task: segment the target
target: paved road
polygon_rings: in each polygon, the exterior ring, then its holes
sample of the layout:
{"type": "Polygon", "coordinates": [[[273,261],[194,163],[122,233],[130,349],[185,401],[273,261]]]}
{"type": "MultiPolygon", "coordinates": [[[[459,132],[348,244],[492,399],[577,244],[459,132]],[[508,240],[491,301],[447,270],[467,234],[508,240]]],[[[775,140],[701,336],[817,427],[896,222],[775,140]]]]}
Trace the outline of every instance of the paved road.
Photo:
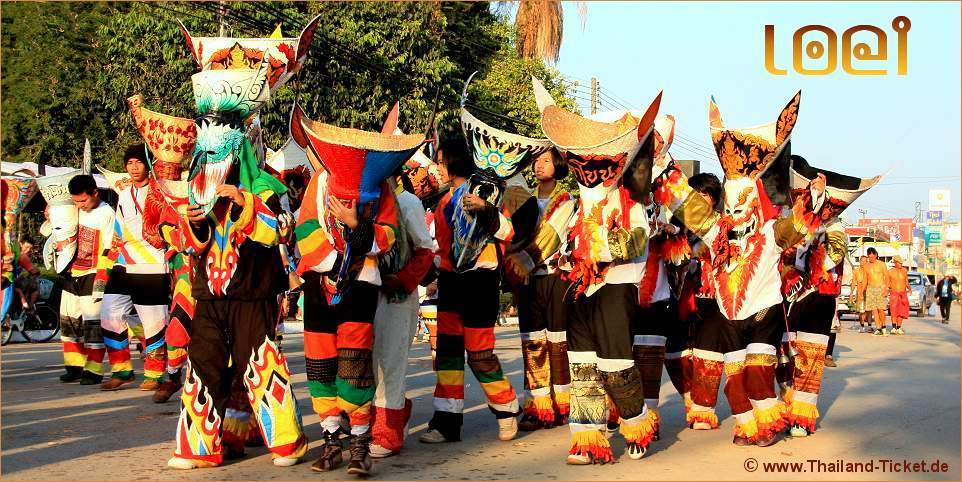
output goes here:
{"type": "MultiPolygon", "coordinates": [[[[735,447],[730,443],[732,424],[724,397],[719,404],[719,416],[724,418],[720,431],[696,432],[684,428],[682,401],[664,377],[662,391],[663,437],[640,462],[623,457],[624,445],[616,436],[613,443],[620,462],[608,466],[578,467],[564,465],[569,433],[565,427],[525,434],[510,442],[496,441],[496,422],[484,406],[479,384],[468,374],[464,442],[438,446],[418,444],[416,437],[429,420],[434,377],[426,344],[416,343],[411,356],[408,396],[416,401],[411,433],[402,456],[375,461],[377,479],[468,479],[631,480],[850,479],[897,479],[960,480],[960,311],[957,306],[951,324],[943,325],[936,320],[912,318],[904,325],[909,335],[880,338],[853,332],[847,320],[836,349],[839,368],[827,369],[820,409],[823,415],[818,433],[806,439],[784,440],[769,448],[735,447]],[[813,473],[809,459],[830,463],[889,459],[930,464],[937,460],[948,464],[949,473],[883,473],[885,463],[877,462],[870,473],[813,473]],[[765,462],[801,462],[802,473],[776,474],[765,471],[765,462]],[[745,469],[754,465],[750,458],[760,463],[753,473],[745,469]]],[[[164,468],[170,454],[178,404],[151,404],[149,394],[132,389],[108,393],[89,387],[59,384],[60,353],[58,344],[21,344],[2,347],[2,418],[0,472],[4,478],[57,480],[304,479],[341,479],[348,476],[342,471],[326,474],[312,473],[307,462],[290,468],[273,468],[264,449],[250,449],[247,458],[213,469],[179,472],[164,468]]],[[[296,375],[294,381],[311,444],[308,461],[318,457],[321,432],[307,396],[301,337],[289,335],[284,344],[296,375]]],[[[521,356],[516,328],[500,328],[496,348],[515,388],[521,387],[521,356]]]]}

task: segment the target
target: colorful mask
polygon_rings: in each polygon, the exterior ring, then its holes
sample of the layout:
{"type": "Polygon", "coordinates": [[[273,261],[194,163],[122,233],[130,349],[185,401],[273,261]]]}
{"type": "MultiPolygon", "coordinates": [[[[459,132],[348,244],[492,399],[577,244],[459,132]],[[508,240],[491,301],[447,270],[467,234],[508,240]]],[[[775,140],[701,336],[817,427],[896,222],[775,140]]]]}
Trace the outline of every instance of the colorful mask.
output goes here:
{"type": "Polygon", "coordinates": [[[37,179],[37,184],[40,192],[49,206],[49,220],[43,224],[49,225],[50,235],[47,244],[44,248],[44,260],[46,265],[55,269],[58,273],[63,271],[74,258],[77,248],[77,238],[79,219],[79,210],[74,204],[68,190],[68,182],[74,177],[82,173],[79,169],[57,176],[45,176],[37,179]]]}
{"type": "Polygon", "coordinates": [[[709,119],[712,139],[719,159],[725,174],[723,222],[732,230],[735,238],[742,238],[755,232],[764,220],[757,182],[764,173],[773,163],[789,140],[797,118],[800,99],[799,91],[783,109],[776,121],[756,127],[741,129],[729,129],[724,126],[719,109],[712,98],[709,107],[709,119]]]}
{"type": "Polygon", "coordinates": [[[819,213],[823,225],[837,217],[860,196],[878,183],[882,179],[881,175],[865,179],[849,176],[810,166],[804,158],[796,155],[791,155],[790,175],[791,193],[793,199],[804,192],[819,173],[824,174],[826,178],[825,199],[819,213]]]}
{"type": "Polygon", "coordinates": [[[3,176],[2,183],[4,226],[2,234],[3,250],[3,276],[8,278],[8,281],[12,282],[15,269],[16,257],[19,252],[19,240],[17,228],[17,221],[20,214],[38,191],[38,186],[34,178],[19,176],[3,176]]]}
{"type": "Polygon", "coordinates": [[[190,202],[202,206],[208,214],[217,200],[216,189],[227,180],[243,142],[250,142],[245,136],[244,121],[258,111],[268,99],[269,93],[267,86],[267,69],[262,65],[258,70],[205,70],[192,76],[195,103],[199,114],[197,121],[197,138],[188,181],[190,202]]]}

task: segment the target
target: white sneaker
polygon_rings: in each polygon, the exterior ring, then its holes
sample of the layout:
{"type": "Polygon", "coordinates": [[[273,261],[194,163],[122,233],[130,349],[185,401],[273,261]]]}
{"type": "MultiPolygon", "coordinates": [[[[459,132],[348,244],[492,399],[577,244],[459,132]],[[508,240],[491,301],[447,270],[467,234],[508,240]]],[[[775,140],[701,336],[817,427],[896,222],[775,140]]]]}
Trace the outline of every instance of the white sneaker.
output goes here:
{"type": "Polygon", "coordinates": [[[369,455],[373,458],[384,458],[399,454],[399,452],[393,451],[386,448],[376,443],[372,443],[369,447],[369,455]]]}
{"type": "Polygon", "coordinates": [[[890,334],[890,330],[887,328],[883,328],[881,331],[883,336],[889,336],[890,334]]]}
{"type": "Polygon", "coordinates": [[[440,443],[447,442],[447,440],[442,433],[435,429],[429,429],[425,432],[419,436],[419,441],[423,443],[440,443]]]}
{"type": "Polygon", "coordinates": [[[692,425],[692,429],[695,430],[711,430],[712,428],[710,424],[706,422],[694,422],[692,425]]]}
{"type": "Polygon", "coordinates": [[[588,454],[568,454],[566,460],[567,464],[572,465],[589,465],[593,462],[588,454]]]}
{"type": "Polygon", "coordinates": [[[289,467],[295,465],[299,462],[299,457],[278,457],[272,459],[273,465],[279,467],[289,467]]]}
{"type": "Polygon", "coordinates": [[[640,445],[636,443],[628,443],[626,448],[626,452],[629,457],[634,460],[639,460],[646,454],[647,448],[640,445]]]}
{"type": "Polygon", "coordinates": [[[518,432],[518,420],[514,417],[504,418],[498,419],[499,431],[499,440],[504,441],[509,441],[515,438],[518,432]]]}
{"type": "Polygon", "coordinates": [[[169,459],[167,465],[169,468],[181,470],[188,470],[193,469],[199,467],[195,460],[184,458],[177,457],[173,457],[169,459]]]}

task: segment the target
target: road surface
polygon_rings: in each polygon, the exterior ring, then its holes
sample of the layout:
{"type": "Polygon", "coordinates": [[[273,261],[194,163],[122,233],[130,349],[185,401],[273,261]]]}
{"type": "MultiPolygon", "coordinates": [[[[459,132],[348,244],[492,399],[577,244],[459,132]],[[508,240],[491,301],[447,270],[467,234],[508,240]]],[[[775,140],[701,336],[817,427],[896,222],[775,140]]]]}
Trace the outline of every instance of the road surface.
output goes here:
{"type": "MultiPolygon", "coordinates": [[[[662,438],[640,462],[627,459],[620,436],[612,440],[619,463],[604,466],[578,467],[564,465],[569,439],[566,427],[524,434],[510,442],[498,442],[496,421],[484,405],[481,389],[471,374],[467,375],[464,439],[461,443],[426,445],[416,442],[430,416],[434,378],[428,345],[415,342],[410,361],[408,396],[415,401],[411,432],[402,455],[375,461],[376,479],[469,479],[628,480],[861,479],[960,480],[960,311],[957,305],[951,322],[946,326],[931,318],[911,318],[904,325],[908,335],[881,337],[855,333],[847,320],[835,347],[839,368],[827,368],[819,408],[823,416],[817,434],[805,439],[786,439],[768,448],[732,446],[732,423],[724,396],[720,396],[719,415],[723,421],[719,431],[696,432],[685,428],[681,399],[664,376],[661,394],[662,438]],[[830,472],[840,464],[872,462],[872,472],[848,473],[830,472]],[[766,467],[771,462],[797,462],[798,466],[766,467]],[[949,472],[932,473],[933,463],[949,472]],[[904,472],[924,468],[929,472],[904,472]]],[[[57,381],[62,370],[59,344],[14,344],[2,348],[2,411],[0,473],[5,479],[82,480],[181,480],[185,479],[244,480],[331,480],[348,478],[343,469],[329,474],[311,473],[310,464],[320,453],[321,430],[307,395],[301,336],[288,335],[283,343],[294,371],[295,390],[311,444],[306,462],[289,468],[274,468],[264,448],[249,449],[247,457],[218,468],[183,472],[167,469],[179,404],[151,404],[150,393],[129,389],[112,392],[57,381]]],[[[522,388],[522,364],[516,327],[498,328],[497,351],[516,390],[522,388]]]]}

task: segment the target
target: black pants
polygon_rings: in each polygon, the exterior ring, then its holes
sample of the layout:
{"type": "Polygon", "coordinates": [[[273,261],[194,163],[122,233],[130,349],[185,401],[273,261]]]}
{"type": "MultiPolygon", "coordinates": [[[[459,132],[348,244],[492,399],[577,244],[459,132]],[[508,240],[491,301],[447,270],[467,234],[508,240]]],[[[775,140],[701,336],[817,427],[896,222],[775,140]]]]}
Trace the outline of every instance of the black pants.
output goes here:
{"type": "Polygon", "coordinates": [[[950,316],[952,302],[952,298],[943,298],[939,297],[939,304],[941,315],[943,321],[948,321],[950,316]]]}
{"type": "Polygon", "coordinates": [[[234,386],[239,393],[245,393],[243,378],[253,351],[263,343],[266,337],[273,340],[278,307],[276,299],[252,301],[224,300],[197,300],[194,317],[192,322],[188,355],[192,369],[208,389],[216,410],[223,416],[234,386]]]}

